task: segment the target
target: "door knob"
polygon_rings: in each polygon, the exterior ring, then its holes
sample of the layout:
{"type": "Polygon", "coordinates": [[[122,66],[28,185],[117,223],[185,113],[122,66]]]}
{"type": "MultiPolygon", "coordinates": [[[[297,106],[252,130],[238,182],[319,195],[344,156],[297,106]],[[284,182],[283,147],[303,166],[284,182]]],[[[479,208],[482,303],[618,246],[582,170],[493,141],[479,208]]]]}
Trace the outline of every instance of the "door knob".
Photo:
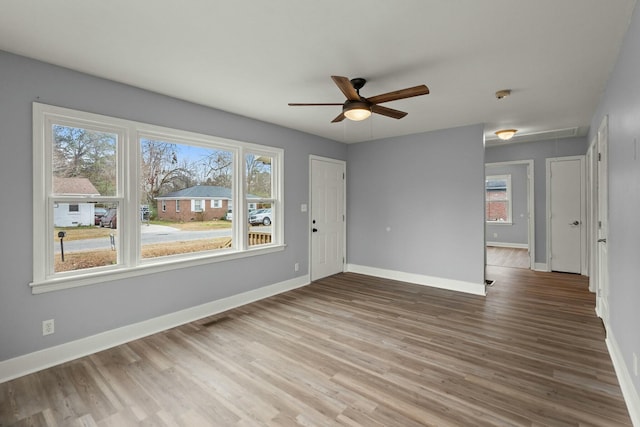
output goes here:
{"type": "Polygon", "coordinates": [[[314,233],[318,231],[318,229],[316,228],[312,228],[312,232],[314,232],[314,233]]]}
{"type": "Polygon", "coordinates": [[[577,220],[573,222],[568,225],[576,226],[580,225],[580,221],[577,220]]]}

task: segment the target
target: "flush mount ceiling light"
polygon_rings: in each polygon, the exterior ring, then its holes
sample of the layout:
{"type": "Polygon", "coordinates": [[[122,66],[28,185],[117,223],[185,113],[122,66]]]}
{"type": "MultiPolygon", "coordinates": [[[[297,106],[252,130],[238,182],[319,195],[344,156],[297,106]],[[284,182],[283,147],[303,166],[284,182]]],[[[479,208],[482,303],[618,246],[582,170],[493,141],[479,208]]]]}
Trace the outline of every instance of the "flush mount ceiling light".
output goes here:
{"type": "Polygon", "coordinates": [[[507,97],[511,94],[511,90],[507,89],[505,90],[500,90],[495,93],[496,98],[499,100],[501,100],[507,97]]]}
{"type": "Polygon", "coordinates": [[[509,140],[514,136],[517,131],[516,129],[504,129],[495,132],[499,139],[504,140],[509,140]]]}
{"type": "Polygon", "coordinates": [[[357,101],[353,101],[347,100],[343,106],[343,112],[344,116],[350,120],[355,121],[359,121],[364,120],[371,116],[371,106],[367,102],[357,101]]]}

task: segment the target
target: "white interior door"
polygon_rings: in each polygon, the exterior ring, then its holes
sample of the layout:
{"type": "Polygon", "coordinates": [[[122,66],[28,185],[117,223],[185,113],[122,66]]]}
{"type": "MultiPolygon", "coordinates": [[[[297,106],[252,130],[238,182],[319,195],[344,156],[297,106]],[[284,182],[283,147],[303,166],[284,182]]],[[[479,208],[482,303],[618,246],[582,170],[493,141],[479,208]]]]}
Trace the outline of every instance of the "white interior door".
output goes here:
{"type": "Polygon", "coordinates": [[[549,200],[550,204],[549,209],[550,267],[552,271],[575,273],[582,273],[583,241],[583,227],[584,217],[583,210],[583,158],[563,158],[549,159],[549,178],[550,184],[549,189],[550,195],[549,200]]]}
{"type": "Polygon", "coordinates": [[[312,281],[344,271],[345,255],[345,222],[346,218],[345,209],[345,162],[330,159],[311,158],[311,260],[310,265],[312,281]]]}
{"type": "Polygon", "coordinates": [[[605,327],[607,327],[610,313],[609,308],[608,250],[607,244],[608,230],[608,173],[607,169],[608,159],[608,128],[606,117],[598,131],[597,193],[597,246],[596,250],[597,256],[597,310],[599,315],[602,319],[605,327]]]}

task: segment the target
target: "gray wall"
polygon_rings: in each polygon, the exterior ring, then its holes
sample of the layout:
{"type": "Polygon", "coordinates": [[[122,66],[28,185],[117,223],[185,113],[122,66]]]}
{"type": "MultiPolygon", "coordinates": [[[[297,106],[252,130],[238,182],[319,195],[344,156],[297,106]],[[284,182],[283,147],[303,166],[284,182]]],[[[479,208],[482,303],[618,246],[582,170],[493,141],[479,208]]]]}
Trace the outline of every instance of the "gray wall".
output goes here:
{"type": "Polygon", "coordinates": [[[6,53],[0,52],[0,193],[5,204],[0,229],[0,361],[66,342],[286,280],[308,273],[308,213],[300,213],[300,203],[308,203],[308,156],[312,154],[346,160],[347,150],[345,145],[280,127],[192,104],[6,53]],[[29,285],[32,278],[32,107],[33,101],[234,139],[285,148],[285,251],[266,255],[172,271],[32,296],[29,285]],[[56,333],[45,338],[41,332],[41,321],[55,317],[56,333]],[[300,271],[294,274],[294,262],[300,263],[300,271]],[[183,280],[186,273],[191,280],[183,280]]]}
{"type": "Polygon", "coordinates": [[[535,236],[535,263],[546,263],[546,158],[562,157],[586,154],[588,146],[586,137],[574,138],[511,144],[489,147],[485,151],[485,163],[490,163],[519,160],[534,160],[535,236]]]}
{"type": "Polygon", "coordinates": [[[518,164],[516,165],[490,166],[485,166],[485,173],[487,176],[492,175],[511,175],[512,224],[486,224],[486,238],[487,242],[495,242],[509,244],[528,244],[528,217],[527,213],[528,209],[527,190],[527,164],[518,164]]]}
{"type": "Polygon", "coordinates": [[[593,138],[604,116],[608,114],[609,126],[609,230],[608,240],[610,291],[610,329],[619,346],[637,391],[640,396],[640,376],[633,377],[632,352],[640,356],[640,224],[638,220],[640,216],[640,8],[636,7],[617,62],[608,82],[607,88],[592,120],[589,141],[593,138]]]}
{"type": "Polygon", "coordinates": [[[348,262],[352,264],[484,284],[484,166],[483,129],[482,124],[401,137],[390,140],[382,140],[348,145],[348,262]]]}

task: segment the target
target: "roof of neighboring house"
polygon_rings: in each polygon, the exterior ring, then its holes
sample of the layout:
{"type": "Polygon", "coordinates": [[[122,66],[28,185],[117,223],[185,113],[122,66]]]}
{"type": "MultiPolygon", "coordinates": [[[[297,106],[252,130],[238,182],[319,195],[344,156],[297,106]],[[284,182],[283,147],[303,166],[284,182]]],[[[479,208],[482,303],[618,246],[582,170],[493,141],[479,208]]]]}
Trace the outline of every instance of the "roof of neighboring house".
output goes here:
{"type": "Polygon", "coordinates": [[[54,194],[65,195],[94,195],[99,196],[100,194],[98,191],[88,178],[73,177],[69,178],[55,177],[54,175],[53,180],[53,190],[54,194]]]}
{"type": "Polygon", "coordinates": [[[232,189],[218,186],[198,185],[173,192],[157,197],[157,199],[231,199],[231,190],[232,189]]]}

